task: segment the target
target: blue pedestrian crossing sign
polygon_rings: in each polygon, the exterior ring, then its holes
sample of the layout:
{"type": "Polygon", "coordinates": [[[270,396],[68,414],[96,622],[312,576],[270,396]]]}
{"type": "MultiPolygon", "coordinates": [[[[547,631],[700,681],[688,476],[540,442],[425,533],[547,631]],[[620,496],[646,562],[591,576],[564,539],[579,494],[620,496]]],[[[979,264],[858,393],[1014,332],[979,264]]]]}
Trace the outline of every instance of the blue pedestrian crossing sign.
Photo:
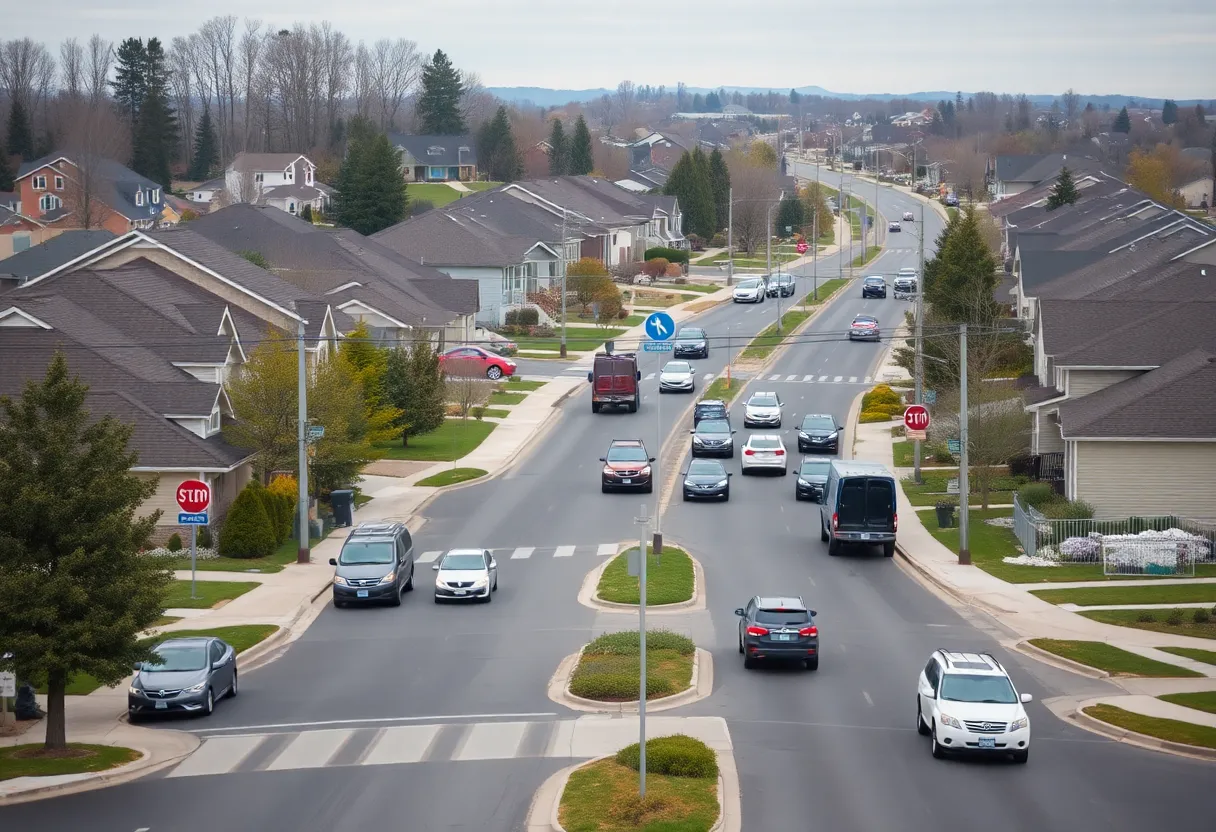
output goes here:
{"type": "Polygon", "coordinates": [[[672,339],[675,333],[674,321],[670,314],[661,311],[650,314],[646,319],[644,325],[647,336],[653,341],[666,341],[672,339]]]}

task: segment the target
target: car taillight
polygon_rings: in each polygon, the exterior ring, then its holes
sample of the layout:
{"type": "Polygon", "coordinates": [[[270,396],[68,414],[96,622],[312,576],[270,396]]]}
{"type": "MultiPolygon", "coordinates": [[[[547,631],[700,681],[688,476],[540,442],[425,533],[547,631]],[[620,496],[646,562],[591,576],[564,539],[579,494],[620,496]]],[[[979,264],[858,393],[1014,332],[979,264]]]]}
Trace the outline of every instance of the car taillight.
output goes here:
{"type": "Polygon", "coordinates": [[[799,630],[799,635],[804,637],[813,636],[818,636],[818,631],[817,626],[809,626],[799,630]]]}
{"type": "Polygon", "coordinates": [[[749,626],[746,630],[747,635],[754,636],[763,636],[768,634],[769,630],[766,628],[755,626],[749,626]]]}
{"type": "Polygon", "coordinates": [[[780,456],[784,455],[785,451],[783,449],[779,449],[775,451],[775,455],[780,456]]]}
{"type": "Polygon", "coordinates": [[[897,531],[898,529],[898,515],[897,513],[893,515],[893,520],[894,530],[897,531]]]}
{"type": "Polygon", "coordinates": [[[832,527],[833,531],[837,531],[839,521],[837,512],[832,515],[832,527]]]}
{"type": "Polygon", "coordinates": [[[754,451],[749,448],[744,451],[745,455],[754,455],[754,451]]]}

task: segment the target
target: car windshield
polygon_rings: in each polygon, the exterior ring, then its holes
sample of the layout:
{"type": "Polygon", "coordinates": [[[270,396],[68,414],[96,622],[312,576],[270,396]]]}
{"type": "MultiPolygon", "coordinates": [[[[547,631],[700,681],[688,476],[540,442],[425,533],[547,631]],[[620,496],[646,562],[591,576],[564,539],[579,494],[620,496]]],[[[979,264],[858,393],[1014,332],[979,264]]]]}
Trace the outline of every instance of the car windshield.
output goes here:
{"type": "Polygon", "coordinates": [[[753,289],[760,285],[761,281],[758,279],[751,278],[753,279],[745,279],[738,284],[738,288],[747,289],[753,289]]]}
{"type": "Polygon", "coordinates": [[[876,285],[881,284],[885,282],[883,278],[879,277],[865,277],[865,282],[869,284],[876,285]]]}
{"type": "Polygon", "coordinates": [[[677,340],[700,340],[704,338],[704,333],[702,330],[694,328],[686,328],[679,330],[677,336],[677,340]]]}
{"type": "Polygon", "coordinates": [[[483,555],[476,553],[451,553],[444,556],[440,564],[441,570],[480,570],[485,568],[486,564],[483,555]]]}
{"type": "Polygon", "coordinates": [[[821,431],[835,431],[836,427],[834,422],[830,417],[822,416],[809,416],[804,419],[802,427],[804,431],[814,430],[821,431]]]}
{"type": "Polygon", "coordinates": [[[202,670],[208,666],[207,649],[205,645],[197,644],[183,645],[163,644],[154,648],[154,652],[161,660],[157,663],[145,663],[142,669],[154,672],[173,672],[202,670]]]}
{"type": "Polygon", "coordinates": [[[757,449],[776,449],[783,446],[779,439],[771,438],[763,438],[753,437],[749,443],[752,448],[757,449]]]}
{"type": "Polygon", "coordinates": [[[647,460],[646,452],[644,448],[635,446],[618,446],[610,449],[607,455],[607,460],[611,462],[643,462],[647,460]]]}
{"type": "Polygon", "coordinates": [[[775,396],[767,395],[752,396],[749,404],[758,407],[778,407],[778,402],[775,396]]]}
{"type": "Polygon", "coordinates": [[[825,460],[822,461],[816,460],[803,462],[800,469],[799,474],[805,476],[827,475],[830,468],[830,462],[825,460]]]}
{"type": "Polygon", "coordinates": [[[757,623],[770,626],[793,625],[809,624],[810,618],[806,610],[757,610],[755,619],[757,623]]]}
{"type": "Polygon", "coordinates": [[[393,543],[388,541],[368,541],[348,540],[343,547],[339,560],[340,564],[391,564],[395,559],[393,543]]]}
{"type": "Polygon", "coordinates": [[[949,701],[1001,704],[1014,704],[1017,700],[1013,687],[1006,677],[970,674],[946,674],[943,679],[941,689],[941,699],[949,701]]]}
{"type": "Polygon", "coordinates": [[[688,472],[690,476],[724,476],[724,469],[720,463],[708,460],[695,460],[690,465],[688,472]]]}
{"type": "Polygon", "coordinates": [[[686,374],[691,373],[691,367],[687,362],[679,361],[671,361],[664,366],[662,372],[676,374],[686,374]]]}
{"type": "Polygon", "coordinates": [[[729,423],[724,420],[713,419],[702,421],[698,426],[697,430],[701,433],[730,433],[730,428],[729,423]]]}
{"type": "Polygon", "coordinates": [[[860,326],[872,325],[876,323],[876,319],[865,317],[859,317],[854,320],[854,325],[862,325],[860,326]]]}

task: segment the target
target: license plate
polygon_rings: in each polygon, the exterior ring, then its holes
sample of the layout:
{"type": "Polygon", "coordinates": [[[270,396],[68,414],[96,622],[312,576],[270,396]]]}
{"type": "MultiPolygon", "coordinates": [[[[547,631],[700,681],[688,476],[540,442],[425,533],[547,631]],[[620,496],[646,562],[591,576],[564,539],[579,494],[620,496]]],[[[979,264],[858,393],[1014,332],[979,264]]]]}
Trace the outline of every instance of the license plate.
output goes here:
{"type": "Polygon", "coordinates": [[[859,536],[861,540],[869,540],[870,538],[870,534],[868,533],[863,533],[859,536]]]}
{"type": "Polygon", "coordinates": [[[775,641],[780,641],[784,642],[792,640],[792,636],[789,634],[774,634],[771,638],[775,641]]]}
{"type": "Polygon", "coordinates": [[[155,704],[155,709],[167,709],[167,702],[163,701],[156,701],[155,704]]]}
{"type": "Polygon", "coordinates": [[[624,484],[631,484],[633,480],[629,479],[623,479],[622,482],[624,484]]]}
{"type": "Polygon", "coordinates": [[[458,596],[463,596],[467,594],[467,590],[455,590],[454,593],[458,596]]]}
{"type": "Polygon", "coordinates": [[[978,747],[982,749],[995,749],[995,737],[979,737],[978,747]]]}
{"type": "Polygon", "coordinates": [[[369,594],[369,590],[357,590],[357,597],[362,598],[367,598],[369,594]]]}

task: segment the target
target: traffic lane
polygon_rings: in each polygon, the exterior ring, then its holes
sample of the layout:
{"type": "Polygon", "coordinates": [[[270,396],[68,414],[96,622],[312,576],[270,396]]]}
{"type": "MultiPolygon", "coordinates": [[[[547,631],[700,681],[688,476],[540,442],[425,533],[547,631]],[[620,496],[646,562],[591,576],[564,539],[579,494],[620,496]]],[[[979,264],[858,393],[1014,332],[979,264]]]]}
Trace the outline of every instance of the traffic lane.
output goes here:
{"type": "Polygon", "coordinates": [[[510,359],[517,363],[516,375],[528,378],[550,378],[562,374],[574,364],[574,360],[554,359],[536,359],[514,356],[510,359]]]}
{"type": "Polygon", "coordinates": [[[501,761],[470,761],[378,766],[352,766],[167,779],[154,776],[131,783],[83,793],[0,808],[0,827],[7,829],[37,829],[41,832],[128,832],[145,828],[157,832],[212,832],[218,828],[234,832],[289,830],[296,832],[364,832],[371,829],[482,830],[505,832],[523,828],[534,792],[551,775],[572,761],[558,758],[521,758],[501,761]]]}

